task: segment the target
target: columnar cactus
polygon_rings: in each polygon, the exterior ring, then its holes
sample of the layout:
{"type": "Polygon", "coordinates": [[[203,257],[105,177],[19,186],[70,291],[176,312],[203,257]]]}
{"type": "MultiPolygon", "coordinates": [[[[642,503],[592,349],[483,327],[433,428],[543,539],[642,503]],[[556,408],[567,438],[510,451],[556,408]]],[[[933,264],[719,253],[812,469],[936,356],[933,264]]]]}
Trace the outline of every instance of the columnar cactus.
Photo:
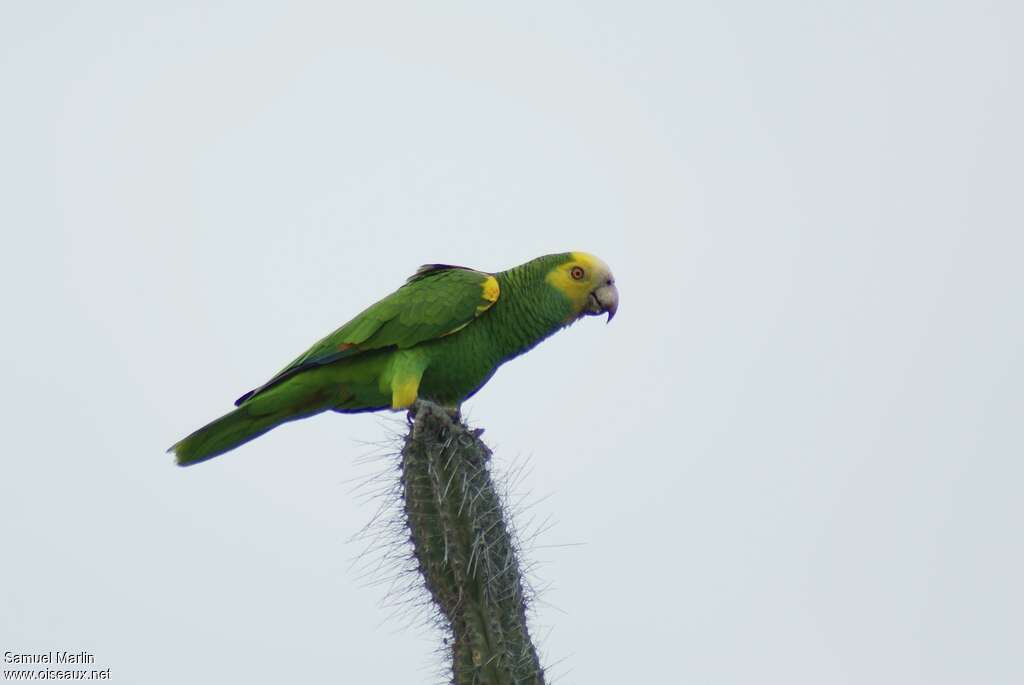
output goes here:
{"type": "Polygon", "coordinates": [[[515,542],[510,535],[505,509],[495,489],[489,470],[491,451],[479,438],[481,431],[475,431],[440,407],[427,402],[418,402],[409,415],[412,422],[402,450],[402,492],[406,519],[422,579],[451,632],[452,685],[544,685],[544,673],[526,627],[526,602],[515,542]]]}

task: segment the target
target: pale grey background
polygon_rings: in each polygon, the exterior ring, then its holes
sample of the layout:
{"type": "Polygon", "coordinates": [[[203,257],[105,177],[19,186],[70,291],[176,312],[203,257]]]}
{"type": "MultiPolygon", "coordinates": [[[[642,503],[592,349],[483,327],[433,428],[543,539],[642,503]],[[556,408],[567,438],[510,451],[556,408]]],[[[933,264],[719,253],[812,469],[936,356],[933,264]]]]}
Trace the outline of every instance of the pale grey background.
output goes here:
{"type": "Polygon", "coordinates": [[[230,455],[187,471],[174,468],[164,450],[428,260],[498,270],[550,251],[591,250],[614,266],[623,302],[611,326],[588,319],[503,369],[466,407],[507,465],[527,458],[528,520],[556,522],[530,554],[548,583],[533,624],[557,683],[1022,683],[1022,529],[1022,152],[1022,9],[1013,2],[712,2],[679,3],[497,3],[7,2],[0,14],[0,225],[3,231],[4,466],[0,486],[0,650],[89,649],[120,683],[420,683],[437,675],[436,635],[378,607],[384,589],[367,585],[350,563],[361,547],[349,540],[375,509],[351,493],[351,481],[379,469],[356,461],[394,426],[380,417],[327,415],[279,429],[230,455]]]}

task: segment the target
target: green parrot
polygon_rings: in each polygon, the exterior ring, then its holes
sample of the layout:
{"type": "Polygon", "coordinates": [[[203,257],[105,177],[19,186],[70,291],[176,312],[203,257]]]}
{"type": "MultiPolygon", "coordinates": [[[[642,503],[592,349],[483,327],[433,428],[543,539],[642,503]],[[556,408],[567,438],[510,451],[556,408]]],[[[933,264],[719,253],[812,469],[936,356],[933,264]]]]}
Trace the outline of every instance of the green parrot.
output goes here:
{"type": "Polygon", "coordinates": [[[235,403],[237,408],[189,435],[171,447],[179,465],[191,465],[227,452],[283,423],[331,410],[346,413],[408,408],[420,397],[457,410],[462,402],[476,393],[503,363],[527,351],[552,334],[584,316],[607,313],[609,323],[616,312],[619,296],[611,271],[603,261],[585,252],[546,255],[502,272],[490,273],[444,264],[424,265],[398,289],[318,342],[263,385],[241,396],[235,403]]]}

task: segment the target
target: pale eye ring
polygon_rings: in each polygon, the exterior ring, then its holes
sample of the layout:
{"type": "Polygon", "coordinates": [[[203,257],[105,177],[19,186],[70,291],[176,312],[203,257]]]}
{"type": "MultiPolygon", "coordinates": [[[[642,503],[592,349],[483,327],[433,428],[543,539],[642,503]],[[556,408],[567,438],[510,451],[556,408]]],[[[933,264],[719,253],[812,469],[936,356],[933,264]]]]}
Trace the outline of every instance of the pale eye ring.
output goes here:
{"type": "Polygon", "coordinates": [[[572,267],[570,271],[570,275],[572,279],[577,280],[583,279],[585,272],[583,268],[577,265],[572,267]]]}

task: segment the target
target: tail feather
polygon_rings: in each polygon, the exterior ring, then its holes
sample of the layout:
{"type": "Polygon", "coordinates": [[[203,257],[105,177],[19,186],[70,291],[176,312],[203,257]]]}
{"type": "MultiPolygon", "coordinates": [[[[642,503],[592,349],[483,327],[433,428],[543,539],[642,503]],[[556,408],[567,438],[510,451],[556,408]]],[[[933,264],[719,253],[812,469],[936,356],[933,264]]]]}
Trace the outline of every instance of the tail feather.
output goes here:
{"type": "Polygon", "coordinates": [[[293,417],[274,414],[252,416],[247,406],[234,410],[197,430],[172,446],[167,451],[175,454],[178,466],[187,466],[207,460],[237,447],[259,436],[293,417]]]}
{"type": "MultiPolygon", "coordinates": [[[[339,402],[346,402],[355,395],[347,389],[347,381],[344,377],[346,368],[319,367],[276,380],[240,398],[241,406],[197,430],[169,448],[168,452],[174,453],[180,466],[186,466],[204,461],[229,451],[261,435],[283,423],[312,416],[339,407],[339,402]]],[[[355,370],[372,378],[372,388],[378,384],[372,367],[368,370],[361,367],[355,370]]],[[[377,358],[377,363],[382,364],[382,358],[377,358]]]]}

